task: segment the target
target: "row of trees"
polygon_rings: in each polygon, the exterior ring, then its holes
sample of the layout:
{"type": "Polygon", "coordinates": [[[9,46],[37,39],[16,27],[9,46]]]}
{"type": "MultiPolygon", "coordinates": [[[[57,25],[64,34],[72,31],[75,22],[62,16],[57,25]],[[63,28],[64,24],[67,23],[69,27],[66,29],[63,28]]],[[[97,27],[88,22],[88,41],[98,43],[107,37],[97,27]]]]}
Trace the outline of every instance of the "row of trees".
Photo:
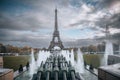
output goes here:
{"type": "MultiPolygon", "coordinates": [[[[31,48],[33,48],[29,46],[19,47],[11,45],[3,45],[1,42],[0,44],[0,53],[16,53],[25,54],[25,53],[27,54],[31,53],[31,48]]],[[[40,50],[38,48],[34,48],[34,51],[37,52],[40,50]]]]}
{"type": "Polygon", "coordinates": [[[83,47],[80,49],[84,52],[101,52],[105,51],[105,45],[101,44],[100,44],[96,46],[95,45],[91,45],[84,47],[83,47]]]}
{"type": "MultiPolygon", "coordinates": [[[[104,52],[105,50],[105,44],[100,44],[96,45],[91,45],[83,47],[81,47],[81,50],[84,52],[91,52],[89,53],[96,52],[104,52]]],[[[119,45],[117,44],[113,44],[113,49],[114,51],[118,51],[119,49],[119,45]]]]}

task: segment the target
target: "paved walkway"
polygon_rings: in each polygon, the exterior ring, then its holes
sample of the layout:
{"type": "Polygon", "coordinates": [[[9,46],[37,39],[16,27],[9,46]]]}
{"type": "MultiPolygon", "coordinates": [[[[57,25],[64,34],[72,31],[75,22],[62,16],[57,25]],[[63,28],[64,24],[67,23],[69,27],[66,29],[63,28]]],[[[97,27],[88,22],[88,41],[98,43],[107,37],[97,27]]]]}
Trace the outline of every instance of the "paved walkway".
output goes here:
{"type": "MultiPolygon", "coordinates": [[[[20,74],[19,71],[18,70],[14,72],[14,78],[21,74],[22,72],[20,74]]],[[[23,73],[25,70],[26,72],[26,66],[23,67],[23,73]]]]}
{"type": "Polygon", "coordinates": [[[81,80],[98,80],[98,77],[96,75],[85,69],[85,71],[83,75],[83,78],[85,78],[81,80]]]}
{"type": "Polygon", "coordinates": [[[86,69],[92,73],[96,75],[98,75],[98,70],[94,68],[93,72],[92,70],[89,70],[89,67],[91,66],[87,65],[86,69]]]}

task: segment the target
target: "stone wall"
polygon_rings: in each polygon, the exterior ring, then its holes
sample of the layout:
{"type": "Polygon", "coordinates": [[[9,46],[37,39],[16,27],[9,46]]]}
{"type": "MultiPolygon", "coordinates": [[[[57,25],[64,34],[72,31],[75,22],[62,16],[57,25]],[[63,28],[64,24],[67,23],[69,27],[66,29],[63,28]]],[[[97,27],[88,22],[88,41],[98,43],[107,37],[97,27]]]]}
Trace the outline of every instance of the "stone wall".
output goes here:
{"type": "Polygon", "coordinates": [[[105,66],[103,66],[98,69],[98,77],[99,79],[97,80],[120,80],[120,63],[117,64],[105,66]]]}
{"type": "Polygon", "coordinates": [[[117,64],[115,63],[120,63],[120,55],[109,55],[108,58],[108,65],[117,64]]]}
{"type": "Polygon", "coordinates": [[[110,73],[109,73],[102,69],[98,69],[98,75],[99,79],[97,80],[120,80],[120,77],[117,77],[113,75],[110,73]]]}

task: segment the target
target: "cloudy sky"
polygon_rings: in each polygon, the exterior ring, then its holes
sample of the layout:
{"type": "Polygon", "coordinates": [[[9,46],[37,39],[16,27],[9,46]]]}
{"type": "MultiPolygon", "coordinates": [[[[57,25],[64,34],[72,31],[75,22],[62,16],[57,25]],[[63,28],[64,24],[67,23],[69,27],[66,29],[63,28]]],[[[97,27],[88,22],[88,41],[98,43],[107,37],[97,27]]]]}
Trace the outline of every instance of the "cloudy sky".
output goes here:
{"type": "Polygon", "coordinates": [[[34,47],[48,47],[50,41],[51,41],[54,28],[54,10],[56,6],[58,9],[58,23],[60,34],[61,39],[65,46],[66,45],[73,45],[77,42],[80,45],[86,44],[88,42],[84,42],[85,40],[98,38],[99,37],[104,37],[105,35],[105,26],[109,26],[110,28],[110,32],[112,36],[112,39],[116,40],[120,40],[120,0],[0,0],[0,43],[16,45],[14,46],[22,46],[26,45],[34,47]]]}

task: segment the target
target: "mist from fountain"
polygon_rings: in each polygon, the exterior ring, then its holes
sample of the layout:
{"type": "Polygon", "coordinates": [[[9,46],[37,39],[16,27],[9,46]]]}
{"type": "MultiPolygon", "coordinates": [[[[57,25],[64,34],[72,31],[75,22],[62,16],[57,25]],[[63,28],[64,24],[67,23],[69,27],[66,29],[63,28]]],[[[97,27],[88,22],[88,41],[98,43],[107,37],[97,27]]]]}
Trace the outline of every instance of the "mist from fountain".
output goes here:
{"type": "Polygon", "coordinates": [[[76,72],[77,71],[80,73],[84,73],[84,63],[83,54],[79,48],[78,47],[77,56],[78,54],[76,65],[75,63],[76,67],[75,65],[76,68],[76,72]]]}
{"type": "Polygon", "coordinates": [[[108,63],[108,55],[113,55],[113,45],[111,41],[110,40],[106,40],[105,51],[104,57],[103,57],[102,61],[101,66],[106,66],[108,63]]]}
{"type": "Polygon", "coordinates": [[[48,56],[49,57],[50,56],[50,52],[46,51],[39,51],[38,56],[37,62],[37,66],[40,67],[42,61],[45,62],[48,56]]]}
{"type": "Polygon", "coordinates": [[[75,62],[74,57],[74,51],[72,49],[71,52],[63,50],[62,49],[61,54],[65,57],[67,61],[71,61],[73,67],[74,65],[77,72],[78,71],[80,73],[84,73],[84,65],[83,54],[79,48],[77,54],[78,52],[78,58],[77,62],[75,62]]]}
{"type": "Polygon", "coordinates": [[[36,64],[34,56],[34,52],[32,48],[31,51],[31,56],[30,69],[30,73],[31,77],[35,72],[36,66],[36,64]]]}
{"type": "Polygon", "coordinates": [[[71,52],[64,50],[62,50],[61,53],[66,59],[69,63],[70,60],[73,67],[74,65],[74,61],[75,63],[74,57],[74,53],[72,49],[71,52]]]}
{"type": "Polygon", "coordinates": [[[74,53],[73,48],[70,53],[70,59],[72,66],[76,65],[73,63],[75,62],[74,57],[74,53]]]}
{"type": "Polygon", "coordinates": [[[67,61],[70,61],[70,53],[67,49],[66,54],[67,52],[67,61]]]}
{"type": "Polygon", "coordinates": [[[107,40],[105,50],[105,54],[112,55],[113,55],[113,45],[111,41],[107,40]]]}
{"type": "Polygon", "coordinates": [[[61,53],[66,59],[69,63],[70,58],[69,57],[69,52],[66,50],[67,51],[63,50],[62,49],[61,53]]]}

